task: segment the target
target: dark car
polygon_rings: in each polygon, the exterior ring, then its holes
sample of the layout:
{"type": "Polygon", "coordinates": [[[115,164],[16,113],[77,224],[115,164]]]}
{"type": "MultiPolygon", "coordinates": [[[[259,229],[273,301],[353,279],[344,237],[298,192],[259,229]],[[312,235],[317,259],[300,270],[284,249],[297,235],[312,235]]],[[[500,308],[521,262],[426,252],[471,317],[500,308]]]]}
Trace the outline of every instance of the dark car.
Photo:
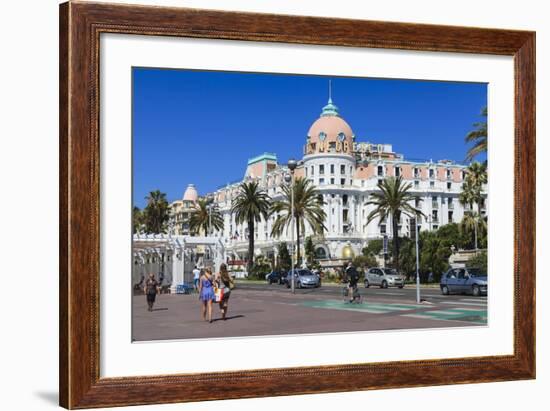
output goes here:
{"type": "Polygon", "coordinates": [[[452,268],[445,273],[441,278],[440,287],[443,295],[456,294],[470,294],[474,296],[487,295],[487,290],[488,280],[487,273],[478,269],[472,268],[452,268]]]}
{"type": "Polygon", "coordinates": [[[279,284],[283,284],[284,282],[283,278],[285,273],[276,271],[273,271],[268,274],[267,274],[265,278],[268,284],[272,284],[275,283],[279,284]]]}

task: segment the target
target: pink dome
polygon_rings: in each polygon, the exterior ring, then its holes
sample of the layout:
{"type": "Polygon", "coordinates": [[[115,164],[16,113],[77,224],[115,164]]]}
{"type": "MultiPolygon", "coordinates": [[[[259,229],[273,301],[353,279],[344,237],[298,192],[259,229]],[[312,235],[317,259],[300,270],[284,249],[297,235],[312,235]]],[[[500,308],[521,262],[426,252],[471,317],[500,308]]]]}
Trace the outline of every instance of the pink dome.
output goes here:
{"type": "Polygon", "coordinates": [[[195,184],[189,184],[185,192],[183,197],[183,201],[193,201],[193,202],[197,201],[198,197],[198,193],[194,185],[195,184]]]}
{"type": "Polygon", "coordinates": [[[321,115],[311,126],[308,132],[308,142],[312,152],[328,152],[330,143],[341,143],[343,148],[344,144],[346,149],[341,151],[347,154],[351,154],[353,150],[353,145],[354,137],[352,129],[344,119],[339,116],[337,107],[329,100],[329,104],[325,106],[321,115]],[[320,146],[324,146],[324,150],[319,150],[320,146]]]}

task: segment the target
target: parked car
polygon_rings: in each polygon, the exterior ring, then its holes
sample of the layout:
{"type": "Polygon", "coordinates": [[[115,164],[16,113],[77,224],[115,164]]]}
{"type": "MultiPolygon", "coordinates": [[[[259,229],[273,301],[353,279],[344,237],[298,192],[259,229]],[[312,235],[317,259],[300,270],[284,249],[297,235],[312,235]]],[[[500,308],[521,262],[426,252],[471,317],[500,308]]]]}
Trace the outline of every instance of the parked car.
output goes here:
{"type": "Polygon", "coordinates": [[[365,279],[364,283],[366,288],[368,288],[372,285],[377,285],[383,288],[394,287],[403,288],[405,284],[405,278],[398,273],[395,269],[387,268],[372,268],[367,271],[365,275],[365,279]]]}
{"type": "Polygon", "coordinates": [[[478,269],[470,268],[452,268],[441,276],[440,286],[442,294],[447,295],[455,293],[458,294],[470,294],[474,296],[487,295],[487,286],[488,282],[487,273],[478,269]]]}
{"type": "Polygon", "coordinates": [[[297,288],[316,287],[314,288],[321,287],[320,276],[315,274],[307,269],[294,269],[294,276],[292,275],[292,271],[288,271],[285,282],[288,288],[290,288],[292,284],[292,278],[294,278],[295,286],[297,288]]]}
{"type": "Polygon", "coordinates": [[[283,284],[283,272],[273,271],[269,273],[265,276],[267,283],[270,284],[276,283],[279,284],[283,284]]]}

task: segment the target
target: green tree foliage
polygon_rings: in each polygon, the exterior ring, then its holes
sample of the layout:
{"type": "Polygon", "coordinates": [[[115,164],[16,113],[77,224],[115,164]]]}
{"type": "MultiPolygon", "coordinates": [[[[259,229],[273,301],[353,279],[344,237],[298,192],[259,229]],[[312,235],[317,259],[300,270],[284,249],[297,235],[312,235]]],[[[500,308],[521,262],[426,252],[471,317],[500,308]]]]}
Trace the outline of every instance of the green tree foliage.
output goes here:
{"type": "Polygon", "coordinates": [[[288,249],[288,247],[286,242],[280,242],[277,247],[278,249],[278,266],[277,268],[281,271],[287,271],[291,269],[291,258],[288,249]]]}
{"type": "Polygon", "coordinates": [[[259,280],[265,280],[265,275],[269,273],[272,269],[271,264],[268,258],[262,255],[260,255],[255,257],[254,262],[252,269],[248,271],[248,279],[259,280]]]}
{"type": "Polygon", "coordinates": [[[408,279],[416,276],[416,251],[415,242],[411,239],[407,237],[401,238],[400,251],[400,263],[399,265],[402,273],[406,275],[408,279]]]}
{"type": "Polygon", "coordinates": [[[304,247],[304,251],[306,259],[306,264],[310,265],[314,264],[315,260],[315,250],[313,242],[311,236],[308,236],[305,241],[304,247]]]}
{"type": "Polygon", "coordinates": [[[487,219],[475,212],[469,212],[464,214],[464,216],[460,224],[461,233],[470,239],[469,244],[473,244],[473,249],[476,249],[486,247],[487,233],[487,219]]]}
{"type": "Polygon", "coordinates": [[[133,233],[139,233],[143,232],[145,228],[144,221],[144,213],[136,206],[133,207],[132,217],[132,221],[133,233]]]}
{"type": "Polygon", "coordinates": [[[297,262],[299,265],[300,259],[300,233],[305,233],[305,222],[307,222],[315,234],[322,235],[325,229],[324,223],[326,215],[322,207],[323,203],[319,199],[319,193],[312,184],[311,180],[302,178],[296,178],[292,188],[286,185],[282,187],[283,195],[283,199],[278,201],[274,202],[271,208],[271,213],[278,215],[272,227],[272,235],[278,237],[282,235],[286,228],[292,224],[291,200],[291,190],[293,190],[294,200],[294,216],[297,246],[297,262]]]}
{"type": "Polygon", "coordinates": [[[223,218],[217,206],[210,201],[203,199],[199,199],[195,204],[189,220],[189,227],[192,233],[196,233],[203,232],[206,236],[211,229],[210,225],[211,223],[213,229],[221,231],[224,226],[223,218]]]}
{"type": "Polygon", "coordinates": [[[385,221],[389,216],[391,219],[393,238],[393,259],[395,268],[399,271],[399,246],[398,225],[402,213],[418,216],[424,215],[410,204],[415,202],[416,196],[409,191],[412,187],[412,183],[404,183],[401,177],[388,177],[382,180],[378,185],[380,192],[371,193],[372,200],[368,201],[367,205],[374,205],[375,209],[367,216],[367,224],[378,217],[380,221],[385,221]]]}
{"type": "Polygon", "coordinates": [[[485,273],[487,273],[487,254],[486,250],[484,250],[479,252],[466,263],[467,268],[476,268],[480,270],[485,273]]]}
{"type": "Polygon", "coordinates": [[[484,107],[481,112],[481,116],[485,118],[484,121],[473,123],[475,129],[471,131],[466,135],[465,139],[466,143],[473,143],[473,145],[469,148],[466,156],[466,160],[470,161],[479,154],[488,152],[487,151],[487,107],[484,107]]]}
{"type": "Polygon", "coordinates": [[[169,206],[166,198],[166,194],[159,191],[158,189],[149,193],[150,194],[146,197],[147,205],[143,211],[143,217],[144,229],[146,233],[153,233],[155,234],[166,233],[167,225],[169,218],[169,206]]]}
{"type": "Polygon", "coordinates": [[[449,265],[448,260],[451,254],[451,249],[447,240],[439,235],[438,231],[431,232],[425,231],[420,234],[421,245],[422,243],[420,254],[420,269],[423,274],[433,273],[434,281],[439,281],[442,273],[449,269],[449,265]]]}
{"type": "Polygon", "coordinates": [[[352,260],[352,264],[361,272],[363,272],[367,269],[373,267],[377,267],[378,265],[376,258],[371,254],[372,255],[361,255],[357,256],[352,260]]]}
{"type": "Polygon", "coordinates": [[[368,242],[367,246],[362,249],[362,254],[366,256],[373,255],[373,256],[377,256],[382,252],[383,244],[383,240],[381,239],[373,239],[368,242]]]}
{"type": "Polygon", "coordinates": [[[242,183],[239,187],[238,193],[232,204],[231,212],[235,214],[235,219],[237,224],[247,223],[249,247],[248,248],[248,256],[247,271],[252,271],[254,250],[255,230],[255,223],[259,223],[262,219],[267,220],[269,214],[270,204],[270,198],[266,192],[260,188],[257,181],[242,183]]]}

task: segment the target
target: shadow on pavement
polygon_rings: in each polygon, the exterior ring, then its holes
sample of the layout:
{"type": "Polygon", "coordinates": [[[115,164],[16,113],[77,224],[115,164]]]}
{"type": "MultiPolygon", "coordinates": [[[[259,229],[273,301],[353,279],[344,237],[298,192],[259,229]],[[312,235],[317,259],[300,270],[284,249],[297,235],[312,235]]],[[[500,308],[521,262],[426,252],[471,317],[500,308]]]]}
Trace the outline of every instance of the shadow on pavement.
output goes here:
{"type": "MultiPolygon", "coordinates": [[[[229,320],[240,318],[244,318],[246,316],[242,315],[233,315],[235,316],[230,316],[226,317],[226,321],[229,320]]],[[[221,321],[225,321],[221,318],[216,318],[212,320],[212,322],[221,321]]]]}

